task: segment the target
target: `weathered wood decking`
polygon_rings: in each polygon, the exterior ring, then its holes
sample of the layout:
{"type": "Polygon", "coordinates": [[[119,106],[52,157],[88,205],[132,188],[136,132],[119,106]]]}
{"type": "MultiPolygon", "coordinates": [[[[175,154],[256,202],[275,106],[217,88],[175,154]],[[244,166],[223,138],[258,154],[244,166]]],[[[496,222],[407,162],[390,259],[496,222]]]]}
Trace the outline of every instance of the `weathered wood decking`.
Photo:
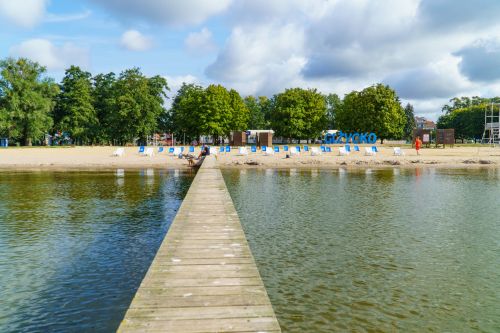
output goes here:
{"type": "Polygon", "coordinates": [[[281,331],[253,258],[232,201],[214,157],[208,155],[196,176],[170,228],[134,298],[117,332],[151,332],[155,331],[170,332],[277,332],[281,331]]]}

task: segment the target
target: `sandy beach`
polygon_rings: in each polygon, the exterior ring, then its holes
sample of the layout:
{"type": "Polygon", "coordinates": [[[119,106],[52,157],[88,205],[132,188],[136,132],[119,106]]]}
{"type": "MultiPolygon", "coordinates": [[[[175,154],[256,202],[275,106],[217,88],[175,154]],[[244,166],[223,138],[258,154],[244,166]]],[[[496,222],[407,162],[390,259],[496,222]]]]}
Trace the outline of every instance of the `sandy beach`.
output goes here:
{"type": "MultiPolygon", "coordinates": [[[[493,167],[500,167],[500,148],[494,148],[487,146],[466,146],[450,148],[430,148],[421,150],[421,155],[417,155],[415,150],[410,148],[401,148],[405,156],[394,156],[393,146],[378,145],[379,152],[374,156],[365,156],[363,146],[360,152],[352,152],[347,156],[340,156],[337,146],[332,146],[332,152],[316,156],[303,152],[298,156],[286,158],[286,153],[282,151],[272,156],[266,156],[259,150],[255,153],[250,153],[246,156],[238,156],[238,149],[234,149],[229,153],[218,153],[219,165],[223,168],[333,168],[346,167],[350,168],[405,167],[443,167],[458,168],[493,167]]],[[[187,160],[169,155],[166,151],[158,154],[156,147],[154,156],[140,156],[137,147],[126,147],[124,155],[120,157],[112,156],[117,147],[78,147],[44,148],[14,148],[0,149],[0,169],[8,170],[21,169],[103,169],[128,168],[154,168],[181,169],[189,167],[187,160]]],[[[195,149],[195,155],[199,154],[199,148],[195,149]]]]}

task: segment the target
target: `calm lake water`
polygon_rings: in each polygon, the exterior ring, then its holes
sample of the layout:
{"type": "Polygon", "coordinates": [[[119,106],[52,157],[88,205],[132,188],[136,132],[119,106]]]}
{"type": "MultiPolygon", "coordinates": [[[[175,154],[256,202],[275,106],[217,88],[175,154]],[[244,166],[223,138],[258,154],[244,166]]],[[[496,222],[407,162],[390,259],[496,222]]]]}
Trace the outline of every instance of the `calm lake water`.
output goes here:
{"type": "Polygon", "coordinates": [[[423,170],[323,171],[227,170],[224,175],[276,313],[284,332],[500,332],[500,170],[476,170],[423,170]]]}
{"type": "Polygon", "coordinates": [[[114,332],[118,326],[153,258],[194,176],[177,171],[144,170],[121,172],[27,172],[22,173],[0,172],[0,332],[114,332]]]}

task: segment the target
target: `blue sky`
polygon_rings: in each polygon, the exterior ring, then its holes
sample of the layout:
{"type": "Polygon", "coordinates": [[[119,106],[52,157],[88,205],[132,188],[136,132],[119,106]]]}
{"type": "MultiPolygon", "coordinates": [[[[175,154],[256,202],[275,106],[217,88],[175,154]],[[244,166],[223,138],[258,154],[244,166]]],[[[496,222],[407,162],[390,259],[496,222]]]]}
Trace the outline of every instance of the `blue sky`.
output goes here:
{"type": "Polygon", "coordinates": [[[113,71],[117,72],[137,65],[147,75],[162,75],[167,78],[173,94],[183,81],[202,84],[219,83],[238,90],[243,95],[272,95],[291,87],[318,88],[321,92],[343,94],[380,82],[388,84],[395,89],[404,102],[412,102],[417,114],[433,119],[439,116],[441,106],[453,97],[477,95],[487,97],[500,95],[500,1],[495,0],[248,0],[74,0],[0,0],[0,57],[28,57],[48,67],[48,74],[59,81],[68,65],[78,65],[94,74],[113,71]]]}

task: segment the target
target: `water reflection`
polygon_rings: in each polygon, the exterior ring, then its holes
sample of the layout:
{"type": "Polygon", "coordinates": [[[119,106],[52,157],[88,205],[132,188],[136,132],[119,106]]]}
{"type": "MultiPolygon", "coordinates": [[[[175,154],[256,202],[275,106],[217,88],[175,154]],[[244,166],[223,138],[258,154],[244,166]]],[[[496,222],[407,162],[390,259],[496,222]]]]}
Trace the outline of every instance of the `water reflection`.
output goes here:
{"type": "Polygon", "coordinates": [[[79,331],[106,332],[115,330],[158,247],[190,184],[193,176],[184,174],[177,178],[157,175],[145,176],[152,181],[144,181],[144,172],[119,170],[112,172],[68,172],[0,173],[0,332],[34,331],[47,332],[79,331]]]}
{"type": "Polygon", "coordinates": [[[320,172],[316,178],[309,172],[294,173],[276,172],[270,174],[248,169],[242,181],[238,171],[225,171],[224,175],[282,328],[286,332],[378,331],[383,332],[498,332],[500,327],[498,296],[500,288],[500,242],[500,225],[496,217],[500,215],[500,180],[497,170],[400,169],[398,173],[393,170],[340,170],[332,172],[320,172]]]}

